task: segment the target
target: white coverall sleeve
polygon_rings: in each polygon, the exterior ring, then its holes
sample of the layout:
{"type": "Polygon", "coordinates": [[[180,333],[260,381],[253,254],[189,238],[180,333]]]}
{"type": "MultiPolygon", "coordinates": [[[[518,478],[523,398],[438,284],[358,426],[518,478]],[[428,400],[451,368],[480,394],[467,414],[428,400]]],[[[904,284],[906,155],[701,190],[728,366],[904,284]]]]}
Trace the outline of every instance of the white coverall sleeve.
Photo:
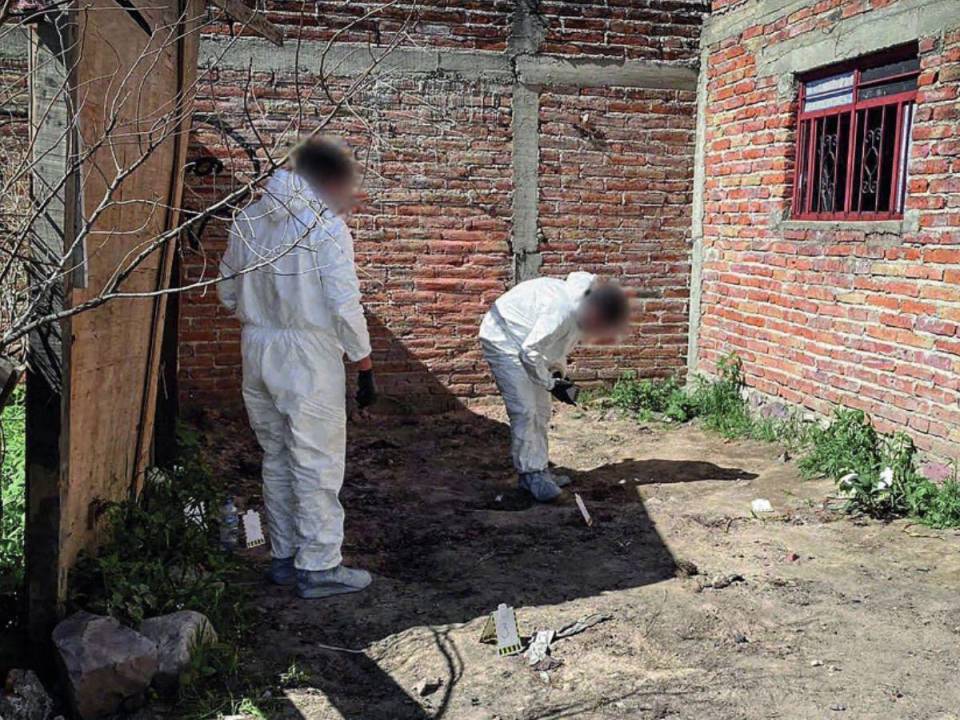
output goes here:
{"type": "Polygon", "coordinates": [[[219,274],[221,278],[226,278],[217,283],[217,290],[219,299],[222,305],[230,311],[235,313],[237,309],[237,278],[233,276],[242,269],[242,254],[240,246],[241,241],[236,220],[234,220],[229,233],[228,245],[219,265],[219,274]]]}
{"type": "Polygon", "coordinates": [[[523,341],[520,352],[520,359],[528,374],[535,383],[551,390],[556,382],[551,373],[549,358],[557,353],[550,352],[561,343],[566,333],[564,317],[555,313],[547,313],[538,318],[530,332],[523,341]]]}
{"type": "Polygon", "coordinates": [[[331,314],[338,337],[349,360],[356,362],[371,354],[369,334],[361,301],[361,292],[355,266],[352,237],[345,223],[339,222],[316,231],[321,261],[320,272],[324,296],[331,314]]]}

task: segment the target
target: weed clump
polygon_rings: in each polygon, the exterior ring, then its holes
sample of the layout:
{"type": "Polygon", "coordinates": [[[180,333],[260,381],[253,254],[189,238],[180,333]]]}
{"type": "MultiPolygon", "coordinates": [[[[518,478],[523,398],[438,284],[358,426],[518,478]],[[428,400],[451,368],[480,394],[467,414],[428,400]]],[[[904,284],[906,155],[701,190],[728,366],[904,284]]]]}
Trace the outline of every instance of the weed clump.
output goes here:
{"type": "Polygon", "coordinates": [[[625,373],[615,384],[605,399],[609,404],[636,415],[642,422],[660,418],[682,423],[697,418],[708,428],[729,437],[750,437],[763,422],[752,417],[742,396],[743,382],[741,361],[736,355],[729,355],[718,362],[716,378],[695,377],[691,386],[683,386],[676,377],[638,380],[635,373],[625,373]]]}
{"type": "Polygon", "coordinates": [[[830,424],[812,431],[808,452],[799,462],[800,469],[807,477],[822,476],[833,478],[846,501],[846,509],[851,512],[858,512],[877,518],[912,517],[929,526],[942,528],[960,526],[960,485],[955,468],[954,477],[940,485],[924,477],[919,469],[917,451],[913,441],[903,433],[884,435],[877,432],[866,414],[859,410],[837,408],[830,424]]]}
{"type": "Polygon", "coordinates": [[[107,541],[94,556],[83,556],[76,566],[71,583],[73,604],[88,610],[108,615],[135,626],[145,618],[187,608],[204,612],[214,624],[223,610],[225,577],[234,565],[232,558],[218,546],[218,512],[225,496],[225,487],[215,481],[200,454],[198,440],[192,432],[182,429],[179,433],[180,456],[177,463],[167,471],[150,472],[139,498],[105,506],[107,541]]]}
{"type": "Polygon", "coordinates": [[[646,379],[638,380],[635,373],[628,372],[615,383],[608,397],[611,405],[636,413],[640,420],[649,420],[661,415],[678,422],[684,422],[692,417],[687,394],[677,379],[673,377],[665,379],[646,379]]]}
{"type": "Polygon", "coordinates": [[[219,544],[219,512],[226,497],[225,483],[213,474],[202,456],[199,436],[187,427],[178,428],[179,457],[175,465],[161,472],[151,472],[139,497],[106,507],[105,541],[95,555],[82,555],[72,571],[69,602],[72,609],[82,609],[111,616],[135,628],[145,618],[189,608],[206,614],[218,634],[218,642],[196,647],[189,666],[181,675],[180,698],[188,707],[216,708],[230,714],[237,706],[222,699],[243,691],[251,681],[240,676],[242,646],[251,624],[247,598],[235,581],[242,570],[239,562],[219,544]]]}
{"type": "Polygon", "coordinates": [[[960,527],[960,472],[955,468],[954,477],[942,484],[933,483],[920,472],[916,446],[904,433],[885,435],[877,432],[864,412],[855,409],[837,408],[831,421],[824,426],[804,421],[796,414],[784,419],[761,418],[752,413],[743,395],[744,384],[741,359],[731,353],[718,363],[716,378],[697,376],[690,385],[683,386],[674,378],[663,380],[637,380],[635,374],[624,374],[606,397],[607,402],[646,421],[660,417],[679,422],[698,418],[703,426],[728,438],[747,438],[781,443],[802,455],[798,466],[805,477],[827,477],[836,481],[848,512],[884,519],[910,516],[931,527],[960,527]]]}
{"type": "Polygon", "coordinates": [[[0,594],[15,592],[22,586],[24,577],[25,480],[25,416],[24,395],[22,387],[17,389],[0,416],[0,594]]]}

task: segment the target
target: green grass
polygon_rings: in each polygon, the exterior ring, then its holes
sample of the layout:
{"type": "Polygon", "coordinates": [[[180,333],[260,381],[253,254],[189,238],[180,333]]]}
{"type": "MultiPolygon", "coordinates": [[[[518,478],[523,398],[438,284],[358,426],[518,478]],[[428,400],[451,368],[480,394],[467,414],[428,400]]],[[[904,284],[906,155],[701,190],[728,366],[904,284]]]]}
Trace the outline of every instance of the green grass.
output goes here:
{"type": "Polygon", "coordinates": [[[0,467],[0,533],[0,592],[14,591],[22,586],[24,575],[25,480],[25,413],[23,388],[18,388],[0,417],[0,456],[2,460],[0,467]]]}
{"type": "Polygon", "coordinates": [[[804,421],[797,412],[784,419],[761,418],[752,413],[743,396],[742,362],[733,354],[718,362],[716,377],[697,377],[685,387],[674,378],[663,380],[637,380],[635,374],[627,373],[605,394],[591,396],[590,402],[616,406],[643,421],[662,419],[683,422],[696,418],[708,429],[729,438],[746,438],[779,443],[800,454],[799,468],[805,477],[831,477],[845,498],[847,511],[877,518],[911,517],[931,527],[960,527],[960,472],[955,468],[954,477],[941,484],[934,483],[921,475],[916,447],[906,434],[883,435],[877,432],[866,415],[858,410],[839,408],[826,426],[804,421]]]}

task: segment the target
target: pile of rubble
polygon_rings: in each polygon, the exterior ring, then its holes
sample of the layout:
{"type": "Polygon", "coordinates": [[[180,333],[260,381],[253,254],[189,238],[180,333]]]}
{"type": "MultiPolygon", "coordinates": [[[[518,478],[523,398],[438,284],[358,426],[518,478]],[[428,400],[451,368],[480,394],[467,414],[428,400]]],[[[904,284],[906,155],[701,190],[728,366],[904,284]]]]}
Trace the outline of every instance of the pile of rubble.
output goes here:
{"type": "MultiPolygon", "coordinates": [[[[181,674],[189,667],[191,655],[198,646],[216,642],[216,635],[206,616],[195,611],[185,610],[144,620],[138,631],[123,625],[113,618],[81,611],[70,616],[57,625],[53,632],[53,640],[62,677],[65,698],[73,714],[83,720],[94,720],[120,711],[129,712],[142,706],[151,687],[161,694],[174,693],[179,686],[181,674]]],[[[35,674],[28,670],[10,670],[0,697],[0,717],[4,720],[49,720],[54,717],[54,704],[35,674]]]]}

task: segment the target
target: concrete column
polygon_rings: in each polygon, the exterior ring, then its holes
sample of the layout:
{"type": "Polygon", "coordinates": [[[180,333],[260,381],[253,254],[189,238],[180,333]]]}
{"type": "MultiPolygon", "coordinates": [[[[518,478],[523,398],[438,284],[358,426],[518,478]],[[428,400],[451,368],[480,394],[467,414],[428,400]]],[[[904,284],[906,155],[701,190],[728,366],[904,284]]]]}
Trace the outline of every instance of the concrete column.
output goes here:
{"type": "Polygon", "coordinates": [[[707,89],[708,80],[706,71],[709,52],[707,45],[701,44],[700,72],[697,87],[697,115],[694,145],[694,170],[692,203],[691,256],[691,274],[689,292],[688,352],[687,363],[688,377],[693,376],[697,369],[701,307],[703,251],[704,203],[705,185],[705,152],[707,89]]]}
{"type": "Polygon", "coordinates": [[[518,71],[518,65],[524,58],[533,56],[539,49],[544,33],[543,19],[536,13],[535,0],[516,0],[508,51],[514,75],[512,102],[512,165],[513,171],[512,232],[510,244],[513,257],[513,279],[515,283],[538,276],[542,260],[538,249],[540,232],[538,220],[539,202],[539,91],[537,87],[524,84],[518,71]]]}

